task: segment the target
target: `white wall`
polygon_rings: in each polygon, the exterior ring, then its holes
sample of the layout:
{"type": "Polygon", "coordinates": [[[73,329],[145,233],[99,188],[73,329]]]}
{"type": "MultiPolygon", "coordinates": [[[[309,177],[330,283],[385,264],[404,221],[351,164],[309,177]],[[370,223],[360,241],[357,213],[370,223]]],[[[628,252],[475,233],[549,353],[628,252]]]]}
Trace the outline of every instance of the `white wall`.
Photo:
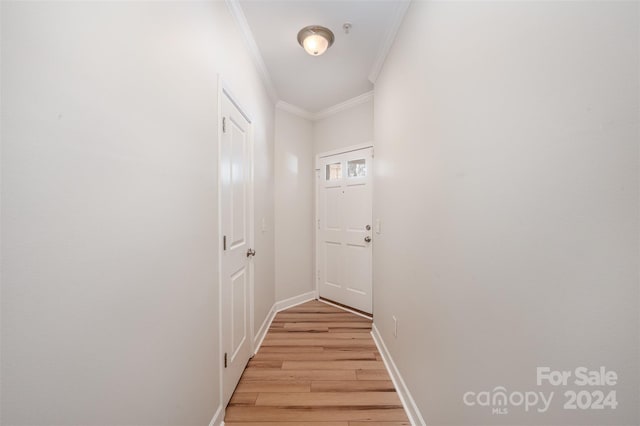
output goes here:
{"type": "Polygon", "coordinates": [[[374,320],[428,425],[524,424],[583,425],[638,424],[638,300],[638,135],[639,86],[638,2],[418,2],[412,4],[375,88],[376,162],[374,216],[382,220],[382,233],[374,238],[374,320]],[[581,390],[579,386],[537,388],[535,374],[537,365],[570,370],[580,366],[614,369],[618,375],[616,410],[564,410],[565,390],[581,390]],[[498,385],[512,391],[556,391],[548,413],[524,412],[523,407],[509,407],[508,415],[492,415],[490,407],[466,407],[461,400],[465,391],[491,391],[498,385]],[[392,334],[392,314],[399,319],[397,339],[392,334]]]}
{"type": "Polygon", "coordinates": [[[218,72],[222,74],[253,120],[255,131],[256,222],[266,219],[267,231],[256,233],[256,322],[259,326],[274,301],[273,236],[273,108],[224,2],[2,2],[2,424],[107,424],[200,425],[209,423],[219,404],[217,252],[218,248],[216,192],[218,72]]]}
{"type": "Polygon", "coordinates": [[[314,140],[314,154],[326,152],[350,146],[373,142],[373,99],[370,99],[365,102],[355,105],[352,107],[338,112],[327,117],[314,122],[313,136],[314,140]]]}
{"type": "Polygon", "coordinates": [[[315,208],[315,179],[314,168],[315,156],[320,153],[373,141],[373,102],[371,98],[348,108],[340,110],[319,120],[312,121],[282,109],[276,110],[275,143],[275,162],[276,272],[276,300],[282,300],[315,290],[314,272],[315,260],[315,229],[313,225],[315,208]]]}
{"type": "Polygon", "coordinates": [[[313,242],[314,229],[313,225],[314,215],[314,167],[312,122],[277,108],[275,124],[275,206],[276,300],[282,300],[315,290],[313,268],[314,255],[313,242]]]}

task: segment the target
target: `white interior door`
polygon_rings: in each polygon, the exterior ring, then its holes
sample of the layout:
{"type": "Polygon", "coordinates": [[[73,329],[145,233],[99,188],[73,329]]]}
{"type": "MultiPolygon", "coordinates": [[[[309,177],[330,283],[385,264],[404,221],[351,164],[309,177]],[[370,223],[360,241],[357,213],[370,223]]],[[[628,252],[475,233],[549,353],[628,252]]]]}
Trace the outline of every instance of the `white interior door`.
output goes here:
{"type": "Polygon", "coordinates": [[[349,306],[368,313],[372,313],[372,191],[371,183],[372,166],[372,147],[320,159],[318,226],[319,296],[349,306]]]}
{"type": "Polygon", "coordinates": [[[222,241],[221,254],[221,332],[224,368],[222,377],[223,391],[223,405],[227,404],[251,355],[250,321],[251,261],[252,256],[251,243],[252,236],[251,227],[252,210],[251,190],[252,169],[251,160],[250,123],[224,92],[221,105],[223,118],[223,128],[220,147],[220,214],[222,241]]]}

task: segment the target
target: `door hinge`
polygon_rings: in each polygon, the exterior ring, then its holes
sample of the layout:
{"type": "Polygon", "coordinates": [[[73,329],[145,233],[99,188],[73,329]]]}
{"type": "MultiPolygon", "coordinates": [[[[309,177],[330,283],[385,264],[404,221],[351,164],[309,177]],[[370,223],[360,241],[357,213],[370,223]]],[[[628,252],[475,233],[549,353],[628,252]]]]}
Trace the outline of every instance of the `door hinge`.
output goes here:
{"type": "Polygon", "coordinates": [[[227,362],[227,353],[224,353],[224,368],[227,368],[228,363],[227,362]]]}
{"type": "Polygon", "coordinates": [[[322,229],[320,227],[320,219],[318,219],[317,222],[317,228],[318,230],[322,229]]]}
{"type": "Polygon", "coordinates": [[[223,117],[222,120],[222,129],[223,133],[226,133],[226,117],[223,117]]]}
{"type": "Polygon", "coordinates": [[[227,249],[226,235],[224,236],[223,237],[223,251],[226,251],[227,249]]]}

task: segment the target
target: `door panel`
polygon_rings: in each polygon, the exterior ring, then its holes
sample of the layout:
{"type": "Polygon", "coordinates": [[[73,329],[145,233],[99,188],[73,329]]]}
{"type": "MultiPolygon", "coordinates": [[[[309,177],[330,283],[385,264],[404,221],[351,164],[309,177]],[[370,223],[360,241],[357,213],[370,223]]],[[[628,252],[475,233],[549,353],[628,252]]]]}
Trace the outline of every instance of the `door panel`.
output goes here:
{"type": "Polygon", "coordinates": [[[365,253],[369,249],[363,245],[358,246],[348,244],[346,248],[345,262],[351,266],[345,270],[346,274],[347,290],[364,295],[369,291],[371,276],[370,271],[372,266],[370,261],[370,257],[365,253]]]}
{"type": "Polygon", "coordinates": [[[224,93],[222,101],[223,130],[220,143],[220,220],[223,239],[221,249],[221,336],[225,367],[223,371],[223,401],[226,406],[251,355],[250,322],[250,283],[251,277],[250,260],[247,256],[251,236],[250,223],[251,212],[250,191],[251,166],[250,145],[250,123],[224,93]]]}
{"type": "Polygon", "coordinates": [[[335,230],[340,231],[342,227],[342,222],[341,211],[332,207],[338,204],[340,201],[342,190],[340,186],[330,186],[325,188],[324,196],[325,204],[325,225],[327,230],[335,230]]]}
{"type": "Polygon", "coordinates": [[[231,145],[232,187],[232,211],[231,215],[232,221],[232,233],[233,237],[232,246],[246,243],[247,230],[246,228],[247,222],[247,182],[245,178],[245,172],[247,156],[246,155],[247,135],[241,124],[236,122],[237,118],[231,115],[229,119],[230,123],[228,130],[231,134],[232,141],[231,145]]]}
{"type": "Polygon", "coordinates": [[[327,241],[325,244],[326,262],[326,284],[336,287],[340,287],[342,283],[341,277],[340,276],[343,269],[342,264],[342,245],[338,242],[331,242],[327,241]]]}
{"type": "Polygon", "coordinates": [[[318,241],[319,295],[365,312],[372,313],[372,248],[371,244],[372,200],[371,190],[372,150],[369,148],[321,159],[320,166],[318,208],[319,222],[318,241]]]}
{"type": "Polygon", "coordinates": [[[247,273],[246,268],[243,268],[231,277],[232,299],[230,304],[232,311],[231,334],[232,338],[231,345],[231,363],[235,360],[238,355],[247,336],[246,320],[247,316],[246,307],[248,306],[247,295],[247,273]]]}

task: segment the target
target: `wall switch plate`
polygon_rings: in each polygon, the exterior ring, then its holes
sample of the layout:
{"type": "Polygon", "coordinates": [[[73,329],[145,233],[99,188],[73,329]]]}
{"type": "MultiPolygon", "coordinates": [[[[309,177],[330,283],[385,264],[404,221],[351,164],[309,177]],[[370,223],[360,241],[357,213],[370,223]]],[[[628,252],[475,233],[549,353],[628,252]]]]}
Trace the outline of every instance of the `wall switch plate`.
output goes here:
{"type": "Polygon", "coordinates": [[[376,219],[375,224],[375,230],[376,234],[380,234],[381,232],[381,221],[380,219],[376,219]]]}
{"type": "Polygon", "coordinates": [[[394,337],[397,337],[398,326],[398,322],[396,317],[394,316],[392,316],[394,323],[393,333],[394,337]]]}

